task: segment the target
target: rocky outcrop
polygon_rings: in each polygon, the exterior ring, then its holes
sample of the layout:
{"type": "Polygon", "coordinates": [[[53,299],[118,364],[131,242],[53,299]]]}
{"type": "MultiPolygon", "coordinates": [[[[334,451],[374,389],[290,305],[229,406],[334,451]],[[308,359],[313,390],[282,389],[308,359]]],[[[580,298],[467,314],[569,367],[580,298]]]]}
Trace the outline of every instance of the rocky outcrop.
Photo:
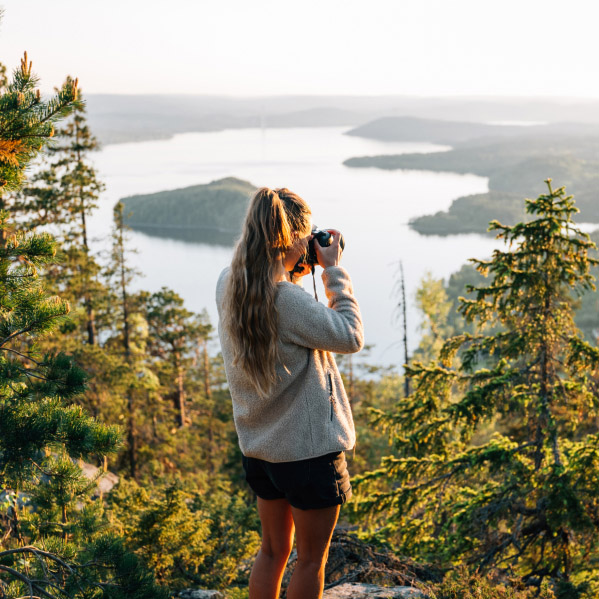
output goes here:
{"type": "MultiPolygon", "coordinates": [[[[425,594],[415,586],[419,583],[431,583],[440,582],[443,576],[441,571],[406,558],[399,558],[389,551],[364,543],[343,529],[335,529],[332,539],[325,574],[325,591],[322,599],[415,599],[426,598],[425,594]]],[[[178,593],[179,599],[219,599],[224,596],[217,591],[188,589],[178,593]]],[[[281,599],[285,599],[286,591],[298,556],[294,549],[290,557],[282,583],[281,599]]],[[[249,576],[253,560],[248,560],[242,568],[244,578],[249,576]]]]}
{"type": "Polygon", "coordinates": [[[426,596],[420,591],[409,586],[386,587],[375,585],[359,583],[345,583],[330,588],[324,592],[323,599],[420,599],[426,596]]]}
{"type": "Polygon", "coordinates": [[[179,592],[177,596],[181,599],[225,599],[225,595],[219,591],[213,590],[194,590],[188,589],[179,592]]]}
{"type": "Polygon", "coordinates": [[[100,473],[100,468],[87,462],[79,461],[79,465],[82,469],[82,473],[90,480],[96,480],[97,486],[93,493],[93,497],[101,496],[106,493],[110,492],[119,481],[119,477],[115,474],[109,471],[106,471],[98,477],[100,473]]]}
{"type": "MultiPolygon", "coordinates": [[[[72,462],[78,464],[83,474],[87,479],[96,481],[96,486],[92,493],[92,498],[96,499],[111,491],[119,481],[119,476],[109,471],[104,471],[100,468],[90,463],[71,458],[72,462]]],[[[19,492],[17,497],[17,501],[20,508],[27,506],[33,511],[36,511],[36,507],[30,504],[30,497],[27,493],[19,492]]],[[[15,492],[9,489],[0,489],[0,504],[9,501],[14,501],[15,492]]],[[[42,483],[48,482],[49,478],[45,473],[40,478],[42,483]]],[[[84,504],[79,502],[75,505],[78,509],[82,508],[84,504]]]]}
{"type": "MultiPolygon", "coordinates": [[[[361,541],[342,529],[335,529],[331,543],[325,573],[325,592],[338,587],[352,588],[355,593],[361,588],[370,593],[362,596],[367,597],[411,597],[407,593],[411,592],[413,597],[422,596],[420,592],[413,588],[417,582],[439,582],[442,578],[442,571],[420,564],[410,559],[400,558],[389,551],[375,547],[361,541]],[[396,592],[396,595],[380,595],[376,589],[381,589],[380,592],[396,592]],[[363,583],[352,587],[350,583],[363,583]]],[[[297,556],[293,550],[282,583],[284,589],[288,586],[297,556]]],[[[325,595],[325,597],[350,597],[351,595],[325,595]]],[[[337,592],[346,592],[343,588],[337,592]]],[[[280,597],[285,597],[284,591],[280,597]]]]}

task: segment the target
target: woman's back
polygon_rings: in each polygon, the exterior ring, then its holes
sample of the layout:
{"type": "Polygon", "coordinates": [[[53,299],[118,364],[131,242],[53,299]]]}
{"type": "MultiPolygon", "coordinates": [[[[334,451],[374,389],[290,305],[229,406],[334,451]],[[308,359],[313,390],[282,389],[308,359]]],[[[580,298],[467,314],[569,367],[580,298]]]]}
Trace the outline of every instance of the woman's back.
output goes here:
{"type": "Polygon", "coordinates": [[[219,333],[227,377],[233,402],[233,412],[241,450],[244,455],[272,462],[294,461],[320,456],[332,452],[352,449],[355,444],[355,433],[351,410],[335,360],[330,352],[351,353],[359,351],[363,345],[363,333],[360,313],[347,272],[339,266],[331,266],[323,270],[323,280],[329,303],[329,308],[319,303],[300,287],[289,282],[278,282],[275,303],[278,316],[278,344],[279,360],[276,365],[276,382],[268,394],[261,396],[249,376],[240,368],[233,367],[233,352],[232,342],[222,325],[223,300],[230,268],[222,272],[217,285],[216,299],[219,312],[219,333]]]}

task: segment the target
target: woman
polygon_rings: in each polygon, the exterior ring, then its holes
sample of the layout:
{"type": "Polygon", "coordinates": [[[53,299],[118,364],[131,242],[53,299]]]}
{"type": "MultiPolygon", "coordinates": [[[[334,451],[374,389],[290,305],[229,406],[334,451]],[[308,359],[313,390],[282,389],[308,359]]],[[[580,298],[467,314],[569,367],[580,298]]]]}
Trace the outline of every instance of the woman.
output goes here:
{"type": "Polygon", "coordinates": [[[312,228],[310,209],[300,197],[285,188],[273,190],[262,187],[252,198],[230,268],[226,268],[219,278],[216,295],[219,314],[219,332],[226,372],[233,403],[233,413],[247,481],[256,494],[262,527],[262,544],[251,572],[249,590],[250,599],[276,599],[295,534],[298,558],[287,592],[288,599],[316,599],[322,596],[328,550],[341,505],[352,496],[344,451],[355,447],[355,434],[351,410],[332,352],[353,354],[363,347],[363,333],[360,313],[348,273],[340,265],[339,232],[331,230],[334,242],[327,248],[314,243],[330,307],[320,303],[293,281],[290,274],[308,246],[312,228]]]}

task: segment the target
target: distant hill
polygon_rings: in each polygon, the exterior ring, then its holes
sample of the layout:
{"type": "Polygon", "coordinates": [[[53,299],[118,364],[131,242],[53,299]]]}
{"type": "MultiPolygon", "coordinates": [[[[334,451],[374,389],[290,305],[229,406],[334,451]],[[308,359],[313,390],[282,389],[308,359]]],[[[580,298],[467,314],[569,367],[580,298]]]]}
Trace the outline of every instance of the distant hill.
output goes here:
{"type": "Polygon", "coordinates": [[[526,126],[518,125],[505,125],[425,119],[404,116],[380,118],[355,128],[345,133],[347,135],[392,142],[425,142],[456,146],[460,146],[469,142],[479,144],[514,137],[532,139],[546,138],[557,135],[570,135],[578,137],[583,137],[591,135],[599,136],[599,125],[595,124],[571,123],[556,123],[526,126]]]}
{"type": "Polygon", "coordinates": [[[93,96],[87,97],[88,119],[91,129],[103,144],[123,143],[159,139],[167,139],[178,133],[219,131],[227,129],[302,127],[353,126],[368,120],[369,116],[359,112],[328,106],[317,106],[296,110],[292,101],[283,113],[274,105],[263,106],[251,104],[246,105],[242,100],[223,98],[221,103],[210,97],[176,96],[93,96]]]}
{"type": "MultiPolygon", "coordinates": [[[[522,135],[522,126],[512,126],[494,125],[479,123],[436,120],[407,117],[387,117],[375,120],[346,132],[345,135],[388,141],[425,142],[450,145],[480,137],[499,137],[522,135]]],[[[533,129],[539,129],[535,125],[533,129]]]]}
{"type": "Polygon", "coordinates": [[[515,121],[599,123],[599,100],[512,98],[473,98],[467,97],[439,98],[389,96],[280,96],[244,97],[193,95],[137,95],[91,94],[85,96],[90,126],[95,135],[105,144],[168,138],[178,133],[198,131],[215,131],[234,128],[261,127],[303,127],[342,126],[355,127],[383,117],[404,117],[474,123],[501,121],[515,121]]]}
{"type": "Polygon", "coordinates": [[[240,231],[249,200],[257,187],[246,181],[230,177],[204,184],[150,194],[132,196],[123,198],[125,221],[132,228],[146,231],[152,231],[155,235],[193,240],[198,238],[195,232],[205,231],[210,233],[211,240],[214,242],[215,233],[223,233],[227,244],[231,243],[234,237],[240,231]]]}

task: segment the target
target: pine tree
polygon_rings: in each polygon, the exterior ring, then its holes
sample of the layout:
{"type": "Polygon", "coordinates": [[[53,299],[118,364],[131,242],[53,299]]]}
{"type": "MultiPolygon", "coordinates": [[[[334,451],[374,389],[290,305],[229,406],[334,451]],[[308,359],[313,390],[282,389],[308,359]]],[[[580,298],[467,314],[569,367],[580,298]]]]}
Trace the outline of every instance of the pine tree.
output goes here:
{"type": "MultiPolygon", "coordinates": [[[[145,316],[149,327],[148,348],[150,354],[161,361],[168,368],[165,373],[167,378],[166,387],[174,390],[174,406],[177,412],[177,423],[182,428],[191,422],[186,406],[186,383],[187,373],[193,360],[194,349],[209,335],[211,327],[206,320],[184,308],[182,297],[164,286],[161,290],[149,296],[145,304],[145,316]]],[[[204,363],[208,358],[207,353],[203,357],[204,363]]],[[[206,393],[207,397],[210,393],[208,386],[206,393]]],[[[208,364],[203,367],[208,370],[208,364]]]]}
{"type": "Polygon", "coordinates": [[[414,353],[413,359],[425,363],[435,359],[444,343],[452,334],[453,330],[449,323],[449,316],[452,306],[443,285],[443,281],[434,279],[431,273],[427,272],[421,281],[416,293],[416,303],[423,316],[423,320],[419,327],[421,333],[419,346],[414,353]]]}
{"type": "Polygon", "coordinates": [[[363,494],[357,508],[363,513],[380,514],[378,538],[415,557],[468,564],[473,568],[508,568],[530,584],[539,585],[545,578],[554,582],[560,597],[578,597],[586,587],[591,596],[596,595],[599,551],[599,437],[596,426],[599,405],[596,382],[599,365],[599,351],[581,339],[573,322],[573,296],[594,288],[589,269],[599,262],[588,254],[595,244],[573,224],[572,217],[578,210],[563,188],[553,190],[548,180],[548,193],[526,202],[526,209],[536,219],[509,227],[494,221],[489,225],[508,245],[506,251],[496,250],[490,260],[472,260],[479,272],[492,277],[488,285],[467,288],[475,297],[461,300],[460,310],[466,319],[479,325],[474,332],[454,336],[445,343],[435,364],[412,363],[408,372],[417,385],[411,396],[398,404],[396,411],[375,416],[390,431],[397,454],[384,459],[380,468],[355,481],[363,494]],[[492,435],[479,435],[492,423],[495,429],[492,435]],[[381,490],[368,494],[368,484],[381,490]],[[458,351],[462,360],[454,364],[458,351]],[[482,359],[486,367],[476,367],[482,359]]]}
{"type": "Polygon", "coordinates": [[[0,93],[3,93],[8,83],[8,79],[6,75],[6,67],[4,64],[0,63],[0,93]]]}
{"type": "Polygon", "coordinates": [[[78,101],[72,113],[63,126],[57,129],[54,142],[47,147],[48,163],[45,168],[40,168],[18,195],[13,209],[21,215],[25,225],[32,228],[54,224],[59,230],[63,239],[64,260],[53,272],[54,283],[61,294],[76,304],[83,304],[86,316],[84,325],[88,344],[93,345],[97,343],[96,306],[104,295],[104,290],[98,280],[100,269],[90,250],[88,224],[89,215],[96,207],[100,194],[105,188],[89,158],[90,153],[99,150],[99,144],[87,125],[85,105],[79,89],[78,101]]]}
{"type": "Polygon", "coordinates": [[[129,378],[131,382],[128,386],[126,393],[127,401],[127,443],[129,472],[131,477],[135,479],[138,475],[138,450],[137,411],[135,393],[135,374],[138,350],[133,344],[132,301],[130,290],[130,285],[137,271],[130,267],[127,254],[132,251],[127,247],[127,227],[124,222],[123,213],[123,204],[119,201],[114,207],[114,220],[112,236],[113,241],[110,265],[107,270],[106,274],[111,284],[115,300],[117,328],[117,342],[121,348],[123,357],[129,370],[129,378]]]}
{"type": "MultiPolygon", "coordinates": [[[[20,65],[0,96],[0,190],[0,209],[8,209],[4,196],[5,192],[15,191],[21,188],[24,178],[25,169],[54,134],[54,124],[69,115],[77,104],[77,81],[69,78],[56,95],[47,100],[43,100],[37,86],[39,80],[32,70],[32,65],[25,53],[20,65]]],[[[5,239],[9,232],[5,229],[5,239]]]]}
{"type": "MultiPolygon", "coordinates": [[[[72,402],[85,388],[86,376],[70,357],[60,353],[40,354],[34,342],[41,336],[50,334],[68,314],[69,304],[63,300],[45,294],[37,273],[42,266],[52,260],[55,252],[55,243],[48,234],[26,236],[20,232],[9,236],[0,251],[0,487],[6,500],[6,516],[0,525],[0,594],[9,597],[23,596],[27,593],[48,598],[89,596],[93,589],[112,587],[116,597],[131,584],[131,589],[124,596],[146,598],[164,596],[137,558],[126,552],[119,537],[106,533],[100,504],[91,502],[90,495],[96,483],[86,479],[76,461],[82,458],[94,460],[117,450],[120,436],[117,428],[98,423],[72,402]],[[120,579],[115,587],[106,577],[120,579]]],[[[5,213],[0,222],[0,230],[5,228],[5,213]]]]}
{"type": "MultiPolygon", "coordinates": [[[[66,318],[70,308],[68,301],[46,294],[39,277],[39,270],[53,261],[57,243],[47,234],[25,234],[8,225],[8,212],[0,210],[0,382],[0,486],[3,498],[0,522],[0,596],[5,597],[43,597],[50,599],[98,596],[139,598],[165,597],[165,593],[154,584],[152,576],[139,560],[125,549],[121,539],[102,530],[107,524],[98,517],[98,509],[77,511],[74,502],[87,497],[90,485],[73,461],[83,458],[94,459],[118,449],[119,434],[116,428],[100,424],[71,402],[84,390],[87,376],[68,355],[57,352],[41,352],[37,341],[53,332],[66,318]],[[59,517],[46,520],[43,513],[60,513],[59,517]],[[34,499],[40,502],[35,513],[29,505],[34,499]]],[[[6,208],[6,192],[18,190],[24,178],[24,170],[53,133],[53,123],[68,113],[76,100],[76,82],[69,80],[58,95],[45,102],[35,86],[37,81],[25,56],[20,68],[0,95],[0,204],[6,208]]]]}

